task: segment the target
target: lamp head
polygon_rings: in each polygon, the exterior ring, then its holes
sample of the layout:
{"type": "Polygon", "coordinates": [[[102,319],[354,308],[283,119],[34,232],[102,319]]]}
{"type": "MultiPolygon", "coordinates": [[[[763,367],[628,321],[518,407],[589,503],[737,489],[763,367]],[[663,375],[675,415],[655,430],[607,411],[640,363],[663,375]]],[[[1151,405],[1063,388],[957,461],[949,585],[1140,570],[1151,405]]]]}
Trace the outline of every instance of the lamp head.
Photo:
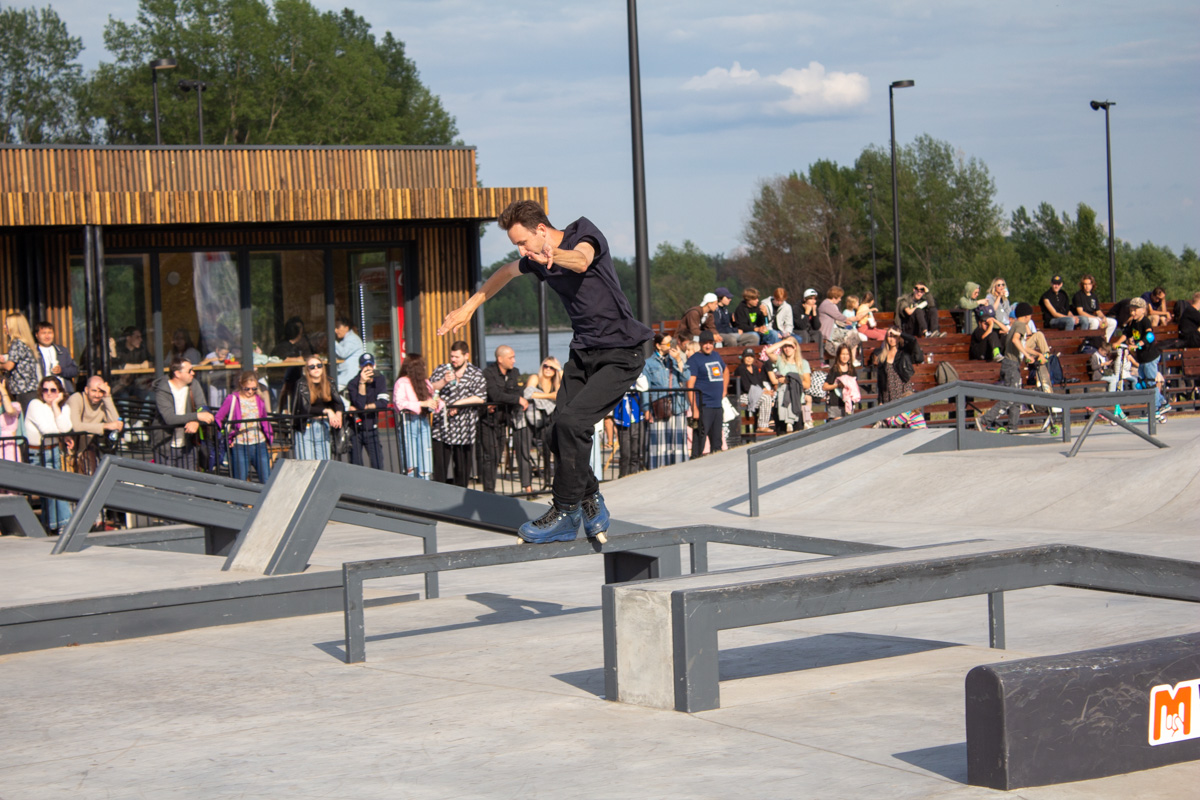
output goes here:
{"type": "Polygon", "coordinates": [[[151,62],[150,66],[152,70],[167,70],[175,68],[177,65],[176,59],[166,58],[164,59],[158,59],[151,62]]]}
{"type": "Polygon", "coordinates": [[[898,80],[900,81],[895,81],[890,84],[890,88],[906,88],[915,86],[915,81],[911,80],[898,80]]]}
{"type": "Polygon", "coordinates": [[[1102,109],[1108,110],[1111,106],[1116,105],[1116,101],[1098,101],[1092,100],[1090,103],[1090,107],[1094,110],[1098,110],[1102,109]]]}
{"type": "Polygon", "coordinates": [[[186,92],[194,90],[198,92],[204,92],[207,88],[207,84],[203,81],[187,79],[183,79],[178,82],[177,86],[181,91],[186,92]]]}

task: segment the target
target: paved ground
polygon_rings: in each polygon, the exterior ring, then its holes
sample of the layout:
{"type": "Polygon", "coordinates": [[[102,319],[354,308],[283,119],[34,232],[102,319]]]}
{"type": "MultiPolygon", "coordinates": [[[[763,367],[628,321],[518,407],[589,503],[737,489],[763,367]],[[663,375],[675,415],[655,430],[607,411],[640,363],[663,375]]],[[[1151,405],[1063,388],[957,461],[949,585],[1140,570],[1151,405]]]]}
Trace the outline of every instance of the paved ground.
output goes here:
{"type": "MultiPolygon", "coordinates": [[[[581,558],[444,574],[441,599],[367,609],[367,664],[342,663],[342,616],[330,614],[0,657],[0,718],[6,746],[0,752],[0,798],[618,798],[871,798],[1195,798],[1200,765],[1190,764],[1090,782],[1004,793],[965,786],[962,678],[976,664],[1197,630],[1196,608],[1183,604],[1054,588],[1009,593],[1006,604],[1009,651],[986,647],[986,602],[978,597],[722,633],[722,709],[691,715],[619,705],[604,701],[599,609],[600,559],[581,558]]],[[[1072,461],[1059,445],[968,454],[904,455],[923,436],[864,431],[765,463],[762,518],[745,517],[745,453],[734,452],[610,484],[605,493],[620,517],[655,525],[713,521],[781,531],[903,545],[982,537],[1005,540],[1070,541],[1200,560],[1200,421],[1177,420],[1162,429],[1172,449],[1158,452],[1129,435],[1101,430],[1072,461]]],[[[418,542],[334,524],[313,557],[316,564],[418,551],[418,542]]],[[[795,555],[715,546],[712,568],[794,559],[795,555]]],[[[509,544],[507,537],[443,526],[443,549],[509,544]]],[[[36,565],[46,546],[3,537],[0,558],[36,565]]],[[[402,595],[419,590],[419,577],[377,583],[374,595],[402,595]]]]}

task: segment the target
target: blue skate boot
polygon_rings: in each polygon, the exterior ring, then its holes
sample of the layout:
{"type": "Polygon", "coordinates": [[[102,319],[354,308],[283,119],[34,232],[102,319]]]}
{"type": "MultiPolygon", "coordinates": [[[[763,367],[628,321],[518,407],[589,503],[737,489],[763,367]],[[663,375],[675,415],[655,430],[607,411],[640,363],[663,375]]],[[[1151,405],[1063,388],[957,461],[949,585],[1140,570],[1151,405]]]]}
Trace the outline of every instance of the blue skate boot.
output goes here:
{"type": "Polygon", "coordinates": [[[586,536],[591,539],[595,539],[602,544],[607,542],[606,532],[610,524],[611,518],[601,494],[597,492],[584,498],[581,505],[583,514],[583,523],[586,536]]]}
{"type": "Polygon", "coordinates": [[[518,543],[546,543],[560,541],[571,541],[575,539],[582,520],[583,515],[579,506],[569,509],[561,509],[552,501],[550,508],[542,517],[521,525],[518,531],[518,543]]]}

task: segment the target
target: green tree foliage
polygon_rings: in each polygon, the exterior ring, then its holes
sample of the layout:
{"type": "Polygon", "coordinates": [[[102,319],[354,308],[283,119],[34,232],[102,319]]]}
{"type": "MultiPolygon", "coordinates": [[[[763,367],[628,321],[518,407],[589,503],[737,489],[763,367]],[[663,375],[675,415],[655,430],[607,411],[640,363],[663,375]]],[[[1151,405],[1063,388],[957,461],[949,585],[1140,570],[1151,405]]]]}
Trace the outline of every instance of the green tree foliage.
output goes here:
{"type": "Polygon", "coordinates": [[[651,261],[651,296],[652,316],[655,320],[678,319],[689,309],[699,303],[705,293],[712,292],[716,285],[715,281],[716,271],[711,257],[704,253],[689,239],[679,248],[665,242],[658,246],[651,261]]]}
{"type": "Polygon", "coordinates": [[[148,63],[157,58],[175,58],[179,67],[162,73],[159,85],[164,143],[192,143],[198,140],[196,98],[175,88],[179,79],[199,79],[209,84],[204,96],[206,140],[215,144],[451,144],[457,134],[454,120],[421,82],[415,64],[405,56],[403,43],[387,33],[378,41],[363,18],[347,8],[339,13],[319,11],[304,0],[172,0],[140,0],[136,22],[109,19],[104,41],[115,62],[101,64],[89,87],[89,113],[104,121],[103,139],[117,145],[154,142],[153,99],[148,63]]]}
{"type": "Polygon", "coordinates": [[[82,68],[76,61],[82,49],[81,38],[69,36],[66,24],[52,8],[36,9],[10,8],[0,9],[0,143],[47,143],[79,140],[84,135],[76,111],[84,81],[82,68]]]}

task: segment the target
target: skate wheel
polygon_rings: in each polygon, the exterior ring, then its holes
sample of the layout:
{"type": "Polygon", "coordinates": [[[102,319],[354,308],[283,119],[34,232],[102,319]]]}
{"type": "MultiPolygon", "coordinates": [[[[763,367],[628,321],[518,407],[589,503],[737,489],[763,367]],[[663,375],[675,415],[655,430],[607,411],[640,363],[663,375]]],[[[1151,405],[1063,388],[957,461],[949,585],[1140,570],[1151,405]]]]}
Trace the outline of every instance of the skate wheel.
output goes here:
{"type": "Polygon", "coordinates": [[[516,544],[520,545],[526,543],[524,539],[519,536],[518,535],[516,542],[516,544]]]}
{"type": "Polygon", "coordinates": [[[600,532],[593,538],[601,544],[605,544],[608,540],[605,532],[600,532]]]}

